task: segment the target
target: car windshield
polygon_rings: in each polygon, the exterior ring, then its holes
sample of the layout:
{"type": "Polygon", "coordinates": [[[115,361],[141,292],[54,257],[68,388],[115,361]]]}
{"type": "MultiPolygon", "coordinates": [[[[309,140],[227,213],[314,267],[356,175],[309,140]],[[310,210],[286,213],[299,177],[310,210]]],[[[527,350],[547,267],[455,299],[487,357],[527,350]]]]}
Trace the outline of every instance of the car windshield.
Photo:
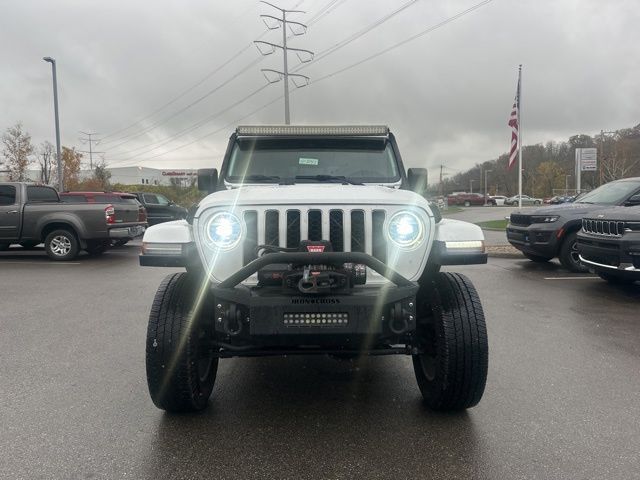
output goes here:
{"type": "Polygon", "coordinates": [[[583,195],[573,203],[582,203],[605,204],[614,205],[619,204],[640,188],[640,181],[636,180],[631,181],[628,180],[624,181],[616,181],[603,185],[592,191],[583,195]]]}
{"type": "Polygon", "coordinates": [[[353,182],[389,183],[399,181],[400,177],[396,158],[390,143],[375,139],[351,139],[320,138],[316,139],[289,139],[241,140],[236,142],[230,157],[225,179],[231,183],[246,182],[277,183],[289,182],[304,183],[314,183],[334,181],[342,179],[353,182]]]}

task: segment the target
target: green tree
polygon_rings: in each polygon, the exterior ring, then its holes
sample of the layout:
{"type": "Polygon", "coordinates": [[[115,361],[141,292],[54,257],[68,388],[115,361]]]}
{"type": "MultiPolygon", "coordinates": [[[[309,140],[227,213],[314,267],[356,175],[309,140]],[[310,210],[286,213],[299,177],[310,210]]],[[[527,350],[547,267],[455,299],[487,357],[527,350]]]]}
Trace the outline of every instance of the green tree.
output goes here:
{"type": "Polygon", "coordinates": [[[63,175],[63,185],[66,190],[75,190],[81,182],[79,177],[81,165],[82,154],[76,151],[75,147],[71,148],[64,146],[62,148],[61,158],[63,175]]]}
{"type": "Polygon", "coordinates": [[[31,143],[31,137],[27,132],[23,131],[22,124],[19,122],[13,126],[8,128],[2,137],[3,148],[2,153],[5,159],[6,167],[9,171],[9,179],[13,181],[23,181],[27,180],[26,171],[31,161],[30,157],[33,153],[33,147],[31,143]]]}

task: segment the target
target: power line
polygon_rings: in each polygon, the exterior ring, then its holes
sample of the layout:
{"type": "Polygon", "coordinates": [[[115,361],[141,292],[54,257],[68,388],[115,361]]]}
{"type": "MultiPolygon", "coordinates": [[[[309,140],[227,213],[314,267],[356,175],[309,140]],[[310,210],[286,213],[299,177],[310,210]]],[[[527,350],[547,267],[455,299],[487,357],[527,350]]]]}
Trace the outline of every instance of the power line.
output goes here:
{"type": "Polygon", "coordinates": [[[80,153],[88,153],[90,157],[90,169],[93,170],[93,153],[102,154],[106,152],[98,152],[93,150],[93,144],[98,144],[101,140],[91,138],[95,135],[99,135],[98,133],[92,132],[84,132],[80,131],[79,133],[85,137],[79,139],[84,144],[88,143],[89,147],[88,151],[79,150],[80,153]]]}
{"type": "MultiPolygon", "coordinates": [[[[340,74],[397,48],[438,29],[466,15],[491,2],[493,0],[485,0],[475,5],[448,18],[408,38],[363,59],[348,66],[326,75],[313,82],[310,86],[316,84],[320,81],[328,79],[340,74]]],[[[245,118],[249,117],[255,114],[282,99],[285,95],[282,95],[259,107],[251,112],[221,128],[197,138],[192,141],[167,151],[142,160],[144,161],[173,152],[193,144],[209,136],[211,136],[223,130],[229,126],[236,125],[245,118]]],[[[232,106],[230,108],[243,102],[249,97],[254,95],[264,87],[244,98],[232,106]]],[[[137,154],[133,157],[122,161],[129,161],[137,158],[137,154]]]]}

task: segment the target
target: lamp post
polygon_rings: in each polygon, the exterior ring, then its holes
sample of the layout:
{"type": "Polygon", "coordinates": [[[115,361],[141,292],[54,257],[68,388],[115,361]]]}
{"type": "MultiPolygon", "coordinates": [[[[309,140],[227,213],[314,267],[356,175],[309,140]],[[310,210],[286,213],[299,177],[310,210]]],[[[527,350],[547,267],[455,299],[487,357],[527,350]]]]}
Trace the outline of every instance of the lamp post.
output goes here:
{"type": "Polygon", "coordinates": [[[52,67],[53,84],[54,102],[55,127],[56,133],[57,170],[58,182],[58,190],[63,192],[63,178],[61,158],[60,132],[59,127],[58,97],[57,92],[57,84],[56,61],[50,57],[45,57],[42,59],[46,62],[51,63],[52,67]]]}
{"type": "Polygon", "coordinates": [[[565,196],[569,195],[568,194],[568,179],[572,176],[567,174],[566,176],[565,174],[565,196]]]}
{"type": "Polygon", "coordinates": [[[473,182],[475,181],[474,179],[470,179],[470,193],[473,193],[473,182]]]}
{"type": "Polygon", "coordinates": [[[484,191],[485,189],[484,201],[484,205],[487,206],[487,201],[488,187],[487,189],[488,181],[488,174],[493,171],[491,170],[485,170],[485,186],[484,191]]]}

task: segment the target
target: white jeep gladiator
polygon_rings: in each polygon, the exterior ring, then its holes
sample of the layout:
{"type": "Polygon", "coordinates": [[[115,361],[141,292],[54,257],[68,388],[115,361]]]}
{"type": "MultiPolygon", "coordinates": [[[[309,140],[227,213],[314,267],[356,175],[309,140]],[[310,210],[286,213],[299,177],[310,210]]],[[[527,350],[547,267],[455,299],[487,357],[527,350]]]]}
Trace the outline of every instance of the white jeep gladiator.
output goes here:
{"type": "Polygon", "coordinates": [[[405,169],[394,136],[386,126],[242,126],[231,135],[221,168],[198,171],[198,187],[211,193],[190,211],[188,218],[151,227],[144,234],[140,265],[185,268],[186,272],[170,274],[158,288],[149,317],[146,351],[147,379],[151,397],[157,407],[173,412],[205,409],[214,385],[219,359],[240,356],[323,354],[349,358],[361,355],[411,354],[419,388],[428,407],[439,410],[459,410],[475,406],[483,396],[488,364],[487,334],[482,307],[475,288],[464,275],[440,271],[441,266],[487,263],[481,228],[468,223],[443,218],[419,193],[426,187],[426,169],[405,169]]]}

